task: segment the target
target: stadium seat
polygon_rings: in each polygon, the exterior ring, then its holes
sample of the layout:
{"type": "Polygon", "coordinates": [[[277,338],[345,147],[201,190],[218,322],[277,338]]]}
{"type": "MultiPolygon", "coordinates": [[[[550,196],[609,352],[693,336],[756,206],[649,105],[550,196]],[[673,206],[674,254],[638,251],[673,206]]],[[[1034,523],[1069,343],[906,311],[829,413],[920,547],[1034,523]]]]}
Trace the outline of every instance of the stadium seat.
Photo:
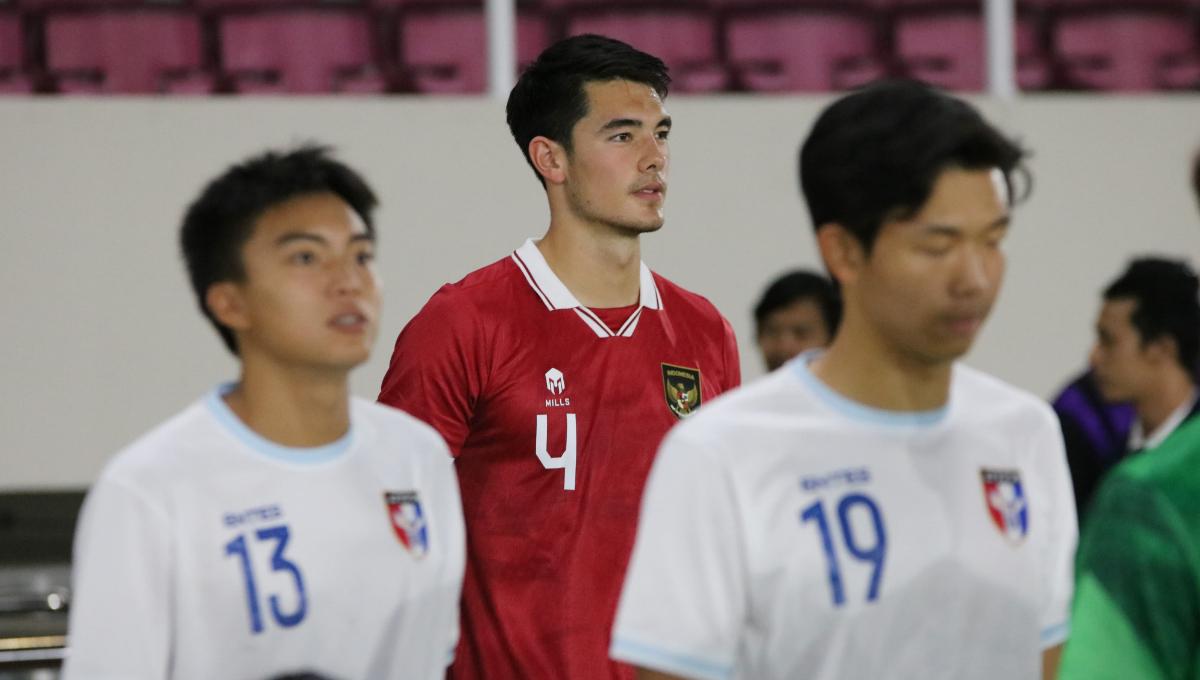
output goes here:
{"type": "MultiPolygon", "coordinates": [[[[465,8],[454,10],[409,11],[401,17],[399,59],[410,86],[418,92],[440,94],[479,93],[485,90],[487,81],[485,20],[482,10],[465,8]]],[[[539,15],[520,14],[517,19],[517,68],[530,64],[550,42],[545,19],[539,15]]]]}
{"type": "MultiPolygon", "coordinates": [[[[601,9],[610,10],[614,9],[623,10],[639,8],[644,9],[647,4],[644,0],[535,0],[544,8],[552,10],[601,9]]],[[[724,0],[652,0],[651,6],[655,9],[674,8],[697,10],[706,10],[724,0]]],[[[751,2],[762,2],[763,0],[743,0],[751,2]]],[[[798,0],[784,0],[792,3],[798,0]]],[[[764,0],[769,2],[776,0],[764,0]]]]}
{"type": "Polygon", "coordinates": [[[1112,14],[1066,16],[1059,19],[1054,28],[1054,49],[1061,62],[1065,80],[1073,87],[1106,91],[1143,91],[1190,88],[1200,85],[1200,66],[1194,29],[1181,14],[1119,12],[1112,14]]]}
{"type": "Polygon", "coordinates": [[[373,93],[387,89],[386,79],[374,64],[371,52],[371,34],[366,15],[350,10],[297,9],[226,15],[220,19],[220,51],[223,70],[236,92],[260,94],[373,93]]]}
{"type": "Polygon", "coordinates": [[[884,74],[884,69],[876,57],[877,44],[874,20],[857,14],[798,11],[747,15],[730,19],[727,24],[726,41],[728,60],[740,85],[748,90],[764,92],[840,90],[867,82],[884,74]]]}
{"type": "MultiPolygon", "coordinates": [[[[139,0],[145,2],[189,2],[195,7],[208,11],[238,11],[259,9],[266,10],[276,10],[282,7],[296,8],[301,7],[305,8],[340,9],[354,8],[362,4],[362,0],[139,0]]],[[[36,0],[42,2],[63,0],[36,0]]]]}
{"type": "Polygon", "coordinates": [[[23,59],[24,43],[20,16],[6,14],[0,16],[0,94],[18,94],[32,92],[32,85],[29,79],[23,72],[23,59]]]}
{"type": "Polygon", "coordinates": [[[639,49],[651,52],[665,61],[670,69],[673,92],[709,92],[725,89],[729,82],[729,73],[718,57],[715,23],[711,13],[674,10],[644,11],[640,10],[614,11],[598,13],[576,14],[568,20],[567,35],[594,33],[622,40],[639,49]]]}
{"type": "MultiPolygon", "coordinates": [[[[920,14],[898,17],[894,27],[894,44],[897,58],[904,74],[952,90],[982,90],[985,86],[985,60],[986,40],[982,17],[975,13],[953,13],[920,14]]],[[[1016,25],[1017,82],[1020,88],[1026,90],[1044,89],[1051,84],[1052,72],[1049,61],[1038,45],[1036,25],[1028,18],[1018,18],[1016,25]]]]}
{"type": "Polygon", "coordinates": [[[47,69],[60,93],[93,94],[207,93],[213,90],[213,78],[203,68],[201,27],[198,19],[188,12],[144,9],[62,14],[47,16],[45,23],[47,69]]]}

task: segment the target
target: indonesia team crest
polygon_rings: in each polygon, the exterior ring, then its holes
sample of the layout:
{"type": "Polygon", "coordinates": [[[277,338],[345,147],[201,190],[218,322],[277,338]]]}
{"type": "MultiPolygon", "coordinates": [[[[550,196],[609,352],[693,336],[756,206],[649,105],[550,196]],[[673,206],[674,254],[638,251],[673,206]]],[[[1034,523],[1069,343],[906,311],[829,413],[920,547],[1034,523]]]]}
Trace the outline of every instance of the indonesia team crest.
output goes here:
{"type": "Polygon", "coordinates": [[[981,472],[984,497],[992,521],[1006,538],[1015,543],[1019,543],[1025,538],[1028,528],[1028,505],[1018,470],[992,470],[984,468],[981,472]]]}
{"type": "Polygon", "coordinates": [[[669,364],[661,364],[664,387],[664,394],[669,410],[681,419],[689,416],[701,405],[701,373],[698,369],[676,366],[669,364]]]}
{"type": "Polygon", "coordinates": [[[392,527],[401,543],[417,558],[423,557],[428,551],[428,531],[421,504],[416,491],[385,492],[384,497],[392,527]]]}

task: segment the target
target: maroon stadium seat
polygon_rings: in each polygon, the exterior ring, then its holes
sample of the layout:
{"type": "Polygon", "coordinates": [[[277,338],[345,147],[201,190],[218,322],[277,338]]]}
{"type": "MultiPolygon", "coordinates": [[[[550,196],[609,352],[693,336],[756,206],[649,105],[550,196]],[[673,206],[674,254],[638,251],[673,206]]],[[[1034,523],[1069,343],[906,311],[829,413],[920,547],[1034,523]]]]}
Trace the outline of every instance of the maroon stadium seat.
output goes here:
{"type": "Polygon", "coordinates": [[[354,10],[298,9],[227,15],[220,19],[220,31],[222,68],[237,92],[264,94],[282,93],[305,94],[341,92],[350,93],[380,92],[386,89],[386,80],[374,65],[371,53],[371,34],[366,16],[354,10]]]}
{"type": "Polygon", "coordinates": [[[730,19],[727,26],[727,55],[736,77],[743,86],[752,91],[831,91],[858,85],[883,75],[884,70],[875,56],[877,43],[874,22],[869,18],[855,14],[798,11],[749,15],[730,19]]]}
{"type": "MultiPolygon", "coordinates": [[[[625,9],[633,8],[647,3],[635,0],[604,0],[536,0],[542,7],[553,10],[600,9],[610,10],[616,4],[625,9]]],[[[719,4],[723,0],[652,0],[652,6],[658,10],[666,7],[699,10],[706,10],[710,7],[719,4]]],[[[787,2],[794,2],[798,0],[783,0],[787,2]]],[[[745,0],[751,2],[763,0],[745,0]]],[[[779,0],[765,0],[770,2],[779,0]]]]}
{"type": "MultiPolygon", "coordinates": [[[[413,89],[419,92],[440,94],[449,93],[478,93],[486,90],[486,28],[482,10],[465,8],[454,10],[409,11],[402,17],[398,56],[413,89]]],[[[532,62],[549,43],[546,21],[540,16],[522,14],[517,17],[517,59],[519,68],[532,62]]]]}
{"type": "Polygon", "coordinates": [[[16,94],[27,93],[32,90],[31,82],[23,72],[23,54],[24,46],[21,23],[19,16],[6,14],[0,16],[0,94],[16,94]]]}
{"type": "Polygon", "coordinates": [[[682,10],[661,10],[653,11],[629,10],[575,15],[569,19],[567,29],[569,35],[593,33],[616,38],[662,58],[670,68],[673,90],[679,92],[709,92],[726,88],[729,81],[729,74],[718,57],[714,19],[710,13],[682,10]]]}
{"type": "MultiPolygon", "coordinates": [[[[985,86],[985,32],[982,17],[973,13],[952,12],[941,14],[922,14],[898,17],[895,26],[895,52],[905,74],[952,90],[982,90],[985,86]]],[[[1036,38],[1036,26],[1030,19],[1018,18],[1016,26],[1017,83],[1024,90],[1044,89],[1051,83],[1051,71],[1047,58],[1043,55],[1036,38]]]]}
{"type": "Polygon", "coordinates": [[[1159,13],[1122,13],[1062,17],[1054,27],[1055,51],[1061,61],[1066,80],[1073,86],[1106,91],[1143,91],[1194,87],[1200,84],[1200,67],[1194,29],[1182,15],[1159,13]]]}
{"type": "Polygon", "coordinates": [[[199,20],[186,11],[141,10],[113,10],[98,12],[60,14],[47,17],[45,27],[47,69],[54,79],[58,90],[65,93],[147,94],[152,93],[204,93],[212,90],[212,78],[203,69],[201,30],[199,20]]]}

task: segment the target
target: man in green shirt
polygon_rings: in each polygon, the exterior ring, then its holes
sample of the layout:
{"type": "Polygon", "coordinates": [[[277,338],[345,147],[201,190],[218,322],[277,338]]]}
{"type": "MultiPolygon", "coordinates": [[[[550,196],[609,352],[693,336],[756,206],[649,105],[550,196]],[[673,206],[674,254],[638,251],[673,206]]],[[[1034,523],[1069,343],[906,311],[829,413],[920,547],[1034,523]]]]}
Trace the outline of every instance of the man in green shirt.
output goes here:
{"type": "Polygon", "coordinates": [[[1190,419],[1155,449],[1138,455],[1116,468],[1096,493],[1077,553],[1077,582],[1071,633],[1061,664],[1059,680],[1200,680],[1200,419],[1190,419]]]}

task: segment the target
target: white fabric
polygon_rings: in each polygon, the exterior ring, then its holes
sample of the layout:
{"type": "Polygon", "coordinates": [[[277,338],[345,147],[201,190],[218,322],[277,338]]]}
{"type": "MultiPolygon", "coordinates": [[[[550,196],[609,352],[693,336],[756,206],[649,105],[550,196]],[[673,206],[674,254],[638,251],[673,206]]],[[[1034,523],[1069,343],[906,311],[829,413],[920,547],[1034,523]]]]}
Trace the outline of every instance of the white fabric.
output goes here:
{"type": "Polygon", "coordinates": [[[512,258],[533,290],[550,310],[573,310],[588,327],[600,338],[632,337],[643,309],[662,310],[662,302],[651,271],[642,261],[639,265],[639,305],[615,333],[592,310],[581,304],[551,269],[531,237],[513,253],[512,258]]]}
{"type": "MultiPolygon", "coordinates": [[[[442,678],[458,637],[458,603],[464,566],[465,538],[457,485],[449,452],[435,431],[406,414],[356,398],[351,405],[351,431],[340,443],[316,449],[291,449],[268,442],[245,427],[214,392],[132,444],[109,464],[86,499],[76,535],[72,601],[64,679],[266,680],[279,674],[309,671],[335,678],[442,678]],[[427,552],[403,546],[384,494],[412,491],[424,517],[427,552]],[[251,601],[257,609],[261,632],[253,632],[251,601]]],[[[415,503],[398,506],[414,519],[415,503]]],[[[420,536],[415,524],[408,535],[420,536]]]]}
{"type": "MultiPolygon", "coordinates": [[[[1077,536],[1073,498],[1060,431],[1050,408],[1035,398],[964,366],[955,366],[948,406],[926,413],[894,413],[861,406],[831,391],[808,370],[809,354],[761,380],[714,401],[668,434],[654,465],[643,502],[638,535],[618,611],[610,653],[616,659],[688,678],[984,680],[1039,677],[1041,651],[1065,640],[1072,587],[1072,562],[1077,536]],[[984,470],[1018,473],[1026,510],[1023,533],[1020,521],[997,523],[990,513],[983,482],[984,470]],[[863,557],[882,544],[882,566],[875,599],[868,602],[875,563],[863,557]],[[883,537],[876,531],[871,506],[878,509],[883,537]],[[834,606],[835,590],[841,589],[843,604],[834,606]],[[826,554],[826,534],[837,565],[826,554]]],[[[1015,484],[1006,483],[1009,502],[1017,497],[1015,484]]]]}
{"type": "Polygon", "coordinates": [[[1146,437],[1143,426],[1140,419],[1135,419],[1129,436],[1128,451],[1136,451],[1155,448],[1159,445],[1182,424],[1195,406],[1199,397],[1197,390],[1193,390],[1189,398],[1179,405],[1159,427],[1154,430],[1150,437],[1146,437]]]}

